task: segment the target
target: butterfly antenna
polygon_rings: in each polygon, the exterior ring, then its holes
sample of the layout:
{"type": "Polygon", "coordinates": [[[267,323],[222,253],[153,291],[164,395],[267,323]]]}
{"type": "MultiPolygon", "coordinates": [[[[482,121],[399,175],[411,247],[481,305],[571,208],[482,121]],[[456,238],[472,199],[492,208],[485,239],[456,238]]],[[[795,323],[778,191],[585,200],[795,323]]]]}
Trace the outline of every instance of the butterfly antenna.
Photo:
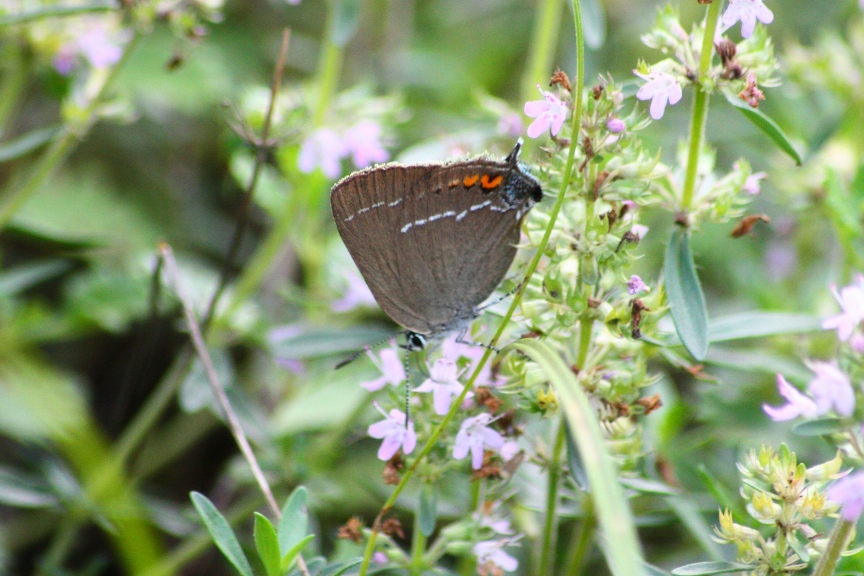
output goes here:
{"type": "Polygon", "coordinates": [[[395,336],[388,336],[388,337],[378,341],[370,345],[366,345],[361,349],[351,354],[351,355],[337,363],[333,370],[337,370],[351,363],[363,354],[371,350],[379,347],[393,338],[395,336]]]}

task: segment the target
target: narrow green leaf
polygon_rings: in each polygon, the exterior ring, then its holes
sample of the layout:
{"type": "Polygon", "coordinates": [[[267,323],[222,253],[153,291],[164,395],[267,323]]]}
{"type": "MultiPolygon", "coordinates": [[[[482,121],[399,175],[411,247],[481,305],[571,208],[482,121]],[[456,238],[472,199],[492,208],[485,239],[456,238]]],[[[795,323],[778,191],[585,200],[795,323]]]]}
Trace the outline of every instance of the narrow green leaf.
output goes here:
{"type": "Polygon", "coordinates": [[[806,437],[819,436],[848,432],[852,425],[851,421],[838,418],[825,418],[811,421],[802,422],[795,425],[792,430],[795,434],[806,437]]]}
{"type": "Polygon", "coordinates": [[[310,534],[298,542],[284,554],[280,562],[282,573],[289,569],[296,558],[307,544],[313,540],[315,536],[310,534]]]}
{"type": "Polygon", "coordinates": [[[710,343],[735,340],[740,339],[809,332],[822,331],[822,318],[816,316],[779,312],[769,312],[756,311],[729,315],[709,320],[708,336],[710,343]]]}
{"type": "Polygon", "coordinates": [[[648,576],[669,576],[669,572],[661,569],[653,565],[646,563],[645,566],[648,576]]]}
{"type": "Polygon", "coordinates": [[[675,576],[697,576],[726,573],[745,571],[752,571],[756,566],[745,564],[720,561],[713,562],[703,562],[691,564],[675,569],[671,572],[675,576]]]}
{"type": "Polygon", "coordinates": [[[60,124],[32,130],[12,140],[0,144],[0,162],[4,162],[18,158],[25,155],[31,151],[49,142],[61,129],[60,124]]]}
{"type": "Polygon", "coordinates": [[[207,497],[197,492],[192,492],[190,496],[196,509],[203,520],[204,524],[217,546],[229,561],[242,576],[254,576],[252,569],[230,525],[207,497]]]}
{"type": "Polygon", "coordinates": [[[617,470],[608,449],[594,410],[590,406],[587,396],[572,372],[556,352],[544,343],[534,340],[522,339],[511,346],[526,354],[540,366],[554,388],[582,458],[591,486],[604,487],[590,492],[605,544],[603,551],[611,571],[616,576],[637,576],[645,574],[642,552],[637,536],[633,518],[617,476],[617,470]]]}
{"type": "Polygon", "coordinates": [[[48,260],[48,261],[25,264],[4,270],[0,275],[0,295],[11,296],[29,288],[41,282],[64,272],[71,267],[71,262],[66,260],[48,260]]]}
{"type": "Polygon", "coordinates": [[[421,489],[419,503],[419,524],[421,533],[427,538],[431,536],[435,529],[437,521],[437,495],[428,484],[424,484],[423,488],[421,489]]]}
{"type": "Polygon", "coordinates": [[[686,231],[676,227],[671,236],[665,252],[664,272],[667,296],[677,333],[684,346],[695,360],[703,361],[708,351],[708,317],[704,297],[689,244],[689,235],[686,231]]]}
{"type": "Polygon", "coordinates": [[[282,510],[282,516],[278,526],[278,533],[279,549],[284,553],[291,549],[307,535],[308,529],[308,512],[306,507],[308,492],[304,486],[298,486],[290,495],[282,510]]]}
{"type": "MultiPolygon", "coordinates": [[[[362,561],[362,557],[331,564],[327,566],[320,572],[320,576],[341,576],[353,567],[358,566],[362,561]]],[[[375,573],[370,571],[370,574],[375,573]]]]}
{"type": "Polygon", "coordinates": [[[741,505],[740,500],[721,483],[702,463],[695,468],[702,481],[720,507],[727,509],[731,512],[735,520],[740,521],[747,516],[746,512],[741,505]]]}
{"type": "Polygon", "coordinates": [[[803,563],[809,563],[811,558],[805,542],[801,541],[797,536],[794,530],[787,535],[787,542],[789,545],[795,552],[803,563]]]}
{"type": "Polygon", "coordinates": [[[724,559],[723,551],[720,546],[714,539],[714,533],[704,516],[690,498],[680,496],[665,498],[665,502],[681,521],[688,531],[712,560],[718,561],[724,559]]]}
{"type": "Polygon", "coordinates": [[[651,494],[667,496],[675,496],[679,494],[679,491],[662,482],[638,478],[620,478],[622,486],[644,494],[651,494]]]}
{"type": "Polygon", "coordinates": [[[279,548],[279,544],[275,529],[269,519],[259,513],[255,512],[254,533],[254,539],[259,556],[264,566],[268,576],[279,576],[283,573],[280,569],[281,563],[281,556],[279,548]]]}
{"type": "Polygon", "coordinates": [[[754,109],[736,95],[728,92],[723,92],[726,100],[760,130],[765,134],[783,151],[788,155],[800,166],[803,161],[801,155],[784,132],[773,120],[758,109],[754,109]]]}
{"type": "Polygon", "coordinates": [[[359,21],[361,5],[361,0],[336,0],[332,8],[334,11],[332,19],[332,37],[334,45],[341,48],[345,46],[355,34],[359,21]]]}

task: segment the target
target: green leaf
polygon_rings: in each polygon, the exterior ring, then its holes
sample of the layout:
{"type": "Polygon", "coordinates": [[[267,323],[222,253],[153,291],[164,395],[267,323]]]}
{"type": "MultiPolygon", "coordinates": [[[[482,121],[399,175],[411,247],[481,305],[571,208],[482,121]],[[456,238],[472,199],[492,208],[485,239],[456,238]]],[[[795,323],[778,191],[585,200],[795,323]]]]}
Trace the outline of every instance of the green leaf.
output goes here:
{"type": "Polygon", "coordinates": [[[357,566],[362,562],[362,558],[357,558],[328,565],[320,572],[320,576],[341,576],[353,567],[357,566]]]}
{"type": "Polygon", "coordinates": [[[278,526],[278,534],[279,550],[286,551],[291,549],[307,535],[308,529],[308,513],[306,507],[308,492],[304,486],[298,486],[290,495],[282,510],[282,516],[278,526]]]}
{"type": "Polygon", "coordinates": [[[605,545],[603,551],[611,571],[616,576],[636,576],[645,574],[644,562],[632,515],[618,478],[615,463],[608,451],[605,439],[587,396],[572,372],[556,352],[544,343],[535,340],[523,339],[511,345],[516,349],[526,354],[539,365],[555,390],[585,466],[586,473],[592,486],[604,488],[592,490],[590,493],[605,545]]]}
{"type": "Polygon", "coordinates": [[[794,426],[792,430],[795,434],[806,437],[819,436],[848,432],[852,427],[852,423],[848,420],[837,418],[825,418],[823,419],[813,420],[799,423],[794,426]]]}
{"type": "Polygon", "coordinates": [[[691,564],[675,569],[671,572],[675,576],[695,576],[746,571],[752,571],[755,567],[752,565],[720,561],[704,562],[691,564]]]}
{"type": "Polygon", "coordinates": [[[566,442],[568,466],[571,476],[578,487],[583,491],[589,491],[590,487],[588,478],[585,472],[583,464],[577,447],[573,439],[573,434],[565,420],[567,437],[566,435],[566,442]]]}
{"type": "Polygon", "coordinates": [[[27,508],[39,508],[56,506],[59,501],[57,496],[49,492],[47,486],[38,477],[22,473],[12,468],[0,467],[0,503],[9,506],[27,508]]]}
{"type": "Polygon", "coordinates": [[[283,572],[287,571],[291,566],[297,556],[303,549],[310,542],[316,537],[312,534],[311,534],[302,539],[286,552],[282,558],[280,563],[282,571],[283,572]]]}
{"type": "Polygon", "coordinates": [[[230,525],[207,497],[197,492],[192,492],[190,496],[194,505],[215,543],[229,561],[242,576],[254,576],[252,569],[230,525]]]}
{"type": "Polygon", "coordinates": [[[734,519],[739,520],[747,516],[746,512],[742,507],[739,499],[722,484],[703,464],[699,464],[696,468],[697,473],[719,506],[728,509],[732,514],[734,519]]]}
{"type": "Polygon", "coordinates": [[[662,482],[638,478],[621,478],[620,481],[624,487],[637,491],[644,494],[651,494],[667,496],[675,496],[679,494],[679,491],[662,482]]]}
{"type": "Polygon", "coordinates": [[[787,536],[787,542],[789,545],[795,552],[803,563],[809,563],[811,558],[805,542],[803,542],[799,539],[794,531],[791,531],[787,536]]]}
{"type": "Polygon", "coordinates": [[[706,521],[704,516],[690,498],[679,496],[665,498],[665,502],[681,521],[692,536],[712,560],[723,560],[723,551],[719,544],[714,540],[714,534],[712,528],[706,521]]]}
{"type": "Polygon", "coordinates": [[[66,260],[49,260],[47,261],[24,264],[13,268],[4,270],[0,275],[0,296],[11,296],[29,288],[41,282],[64,272],[71,267],[71,262],[66,260]]]}
{"type": "Polygon", "coordinates": [[[264,566],[268,576],[279,576],[283,573],[280,569],[281,561],[281,557],[278,540],[275,529],[269,519],[255,511],[254,536],[255,543],[260,558],[264,566]]]}
{"type": "Polygon", "coordinates": [[[646,563],[645,567],[649,576],[668,576],[669,574],[668,572],[657,567],[653,565],[646,563]]]}
{"type": "Polygon", "coordinates": [[[728,92],[723,92],[726,100],[760,130],[765,134],[783,151],[788,155],[800,166],[803,161],[801,155],[793,145],[790,140],[778,125],[769,117],[757,109],[754,109],[736,95],[728,92]]]}
{"type": "Polygon", "coordinates": [[[354,35],[358,26],[361,6],[361,0],[335,0],[333,8],[332,25],[332,41],[335,46],[341,48],[345,46],[351,39],[354,35]]]}
{"type": "Polygon", "coordinates": [[[742,339],[808,332],[822,331],[822,318],[816,316],[778,312],[767,312],[755,311],[730,315],[710,320],[708,328],[708,338],[711,343],[742,339]]]}
{"type": "Polygon", "coordinates": [[[33,130],[6,142],[0,145],[0,162],[4,162],[21,157],[47,143],[58,134],[61,128],[59,124],[33,130]]]}
{"type": "Polygon", "coordinates": [[[704,297],[689,244],[689,233],[677,227],[673,231],[665,252],[664,272],[667,296],[676,330],[681,341],[692,357],[698,361],[704,360],[708,349],[708,317],[704,297]]]}
{"type": "Polygon", "coordinates": [[[421,489],[419,503],[419,522],[421,533],[428,538],[434,532],[437,520],[437,495],[428,484],[424,484],[423,488],[421,489]]]}

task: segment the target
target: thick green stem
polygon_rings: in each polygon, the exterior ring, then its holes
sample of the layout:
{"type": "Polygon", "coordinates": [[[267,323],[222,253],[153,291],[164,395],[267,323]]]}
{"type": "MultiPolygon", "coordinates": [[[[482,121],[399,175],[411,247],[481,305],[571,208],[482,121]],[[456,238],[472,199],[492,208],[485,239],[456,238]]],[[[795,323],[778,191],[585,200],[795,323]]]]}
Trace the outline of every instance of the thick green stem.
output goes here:
{"type": "Polygon", "coordinates": [[[681,202],[681,209],[686,212],[690,209],[693,200],[698,172],[698,163],[704,137],[705,125],[707,117],[709,95],[703,88],[703,84],[709,72],[713,53],[713,41],[722,2],[716,1],[708,6],[704,33],[700,57],[699,80],[696,86],[690,127],[688,156],[681,202]]]}
{"type": "Polygon", "coordinates": [[[534,26],[527,67],[522,82],[521,97],[522,101],[534,100],[538,98],[536,83],[546,84],[551,74],[551,68],[557,44],[562,17],[562,11],[564,4],[561,0],[538,0],[534,20],[534,26]]]}
{"type": "Polygon", "coordinates": [[[832,576],[842,554],[845,551],[854,534],[855,524],[842,519],[838,518],[830,537],[828,544],[812,576],[832,576]]]}
{"type": "Polygon", "coordinates": [[[426,538],[422,532],[420,522],[420,513],[414,515],[412,535],[410,571],[410,576],[420,576],[424,570],[425,566],[423,555],[424,555],[426,544],[426,538]]]}
{"type": "Polygon", "coordinates": [[[471,389],[491,354],[491,349],[502,335],[509,321],[519,304],[528,279],[532,276],[544,254],[565,198],[568,185],[572,176],[575,154],[579,138],[583,105],[582,98],[584,87],[584,45],[580,4],[579,0],[572,0],[574,11],[577,62],[576,79],[573,89],[573,114],[571,122],[571,141],[557,199],[549,215],[549,221],[543,237],[538,245],[535,255],[527,268],[525,277],[501,323],[484,354],[481,358],[459,397],[454,401],[450,410],[433,431],[429,439],[417,455],[413,464],[402,476],[398,485],[382,507],[366,545],[359,575],[363,576],[367,573],[375,547],[380,520],[392,507],[396,500],[412,477],[419,464],[431,451],[460,408],[465,397],[471,389]]]}
{"type": "Polygon", "coordinates": [[[561,460],[565,445],[567,431],[563,418],[560,418],[552,453],[549,464],[546,509],[540,560],[540,574],[552,576],[556,573],[554,559],[558,525],[557,508],[561,470],[561,460]]]}

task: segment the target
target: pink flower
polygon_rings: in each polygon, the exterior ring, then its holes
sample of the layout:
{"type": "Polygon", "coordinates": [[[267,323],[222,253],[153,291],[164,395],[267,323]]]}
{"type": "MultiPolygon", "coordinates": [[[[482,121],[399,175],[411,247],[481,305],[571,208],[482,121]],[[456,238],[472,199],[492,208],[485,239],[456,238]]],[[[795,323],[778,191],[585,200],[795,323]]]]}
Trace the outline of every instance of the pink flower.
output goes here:
{"type": "Polygon", "coordinates": [[[857,283],[843,288],[838,295],[836,286],[831,286],[832,292],[843,310],[841,314],[825,320],[822,324],[823,329],[837,329],[839,340],[847,341],[852,334],[854,330],[864,319],[864,275],[858,275],[857,283]]]}
{"type": "Polygon", "coordinates": [[[519,444],[515,441],[509,440],[511,441],[505,441],[499,452],[499,454],[504,461],[508,462],[520,452],[519,444]]]}
{"type": "Polygon", "coordinates": [[[767,177],[766,172],[759,172],[749,175],[741,189],[742,191],[752,195],[758,195],[761,191],[759,182],[767,177]]]}
{"type": "Polygon", "coordinates": [[[387,151],[381,146],[381,127],[376,123],[370,120],[364,120],[353,126],[346,131],[344,137],[344,153],[352,155],[354,165],[358,168],[364,168],[374,163],[385,162],[389,157],[387,151]]]}
{"type": "MultiPolygon", "coordinates": [[[[474,368],[485,353],[485,349],[478,345],[473,345],[456,341],[456,336],[445,339],[442,345],[442,356],[456,362],[461,357],[467,358],[469,362],[467,369],[469,375],[473,372],[474,368]]],[[[492,377],[492,368],[491,361],[487,361],[484,365],[474,385],[498,387],[504,383],[504,379],[500,376],[492,377]]]]}
{"type": "Polygon", "coordinates": [[[764,24],[770,24],[773,20],[773,13],[763,4],[763,0],[729,0],[729,4],[722,17],[723,26],[722,31],[727,30],[740,20],[742,24],[741,33],[743,38],[749,38],[753,33],[757,19],[764,24]]]}
{"type": "Polygon", "coordinates": [[[332,179],[338,177],[341,172],[340,160],[345,154],[345,146],[335,131],[327,128],[321,128],[311,133],[302,144],[298,157],[298,167],[302,173],[312,173],[318,166],[326,176],[332,179]]]}
{"type": "Polygon", "coordinates": [[[864,510],[864,471],[860,471],[840,479],[827,489],[826,495],[829,499],[841,505],[841,517],[848,522],[855,523],[864,510]]]}
{"type": "MultiPolygon", "coordinates": [[[[425,381],[413,391],[421,393],[432,392],[435,413],[439,415],[445,415],[450,409],[452,398],[462,393],[464,386],[459,382],[456,363],[444,358],[437,359],[430,371],[430,378],[425,381]]],[[[469,392],[466,397],[473,397],[473,393],[469,392]]]]}
{"type": "Polygon", "coordinates": [[[476,470],[482,467],[484,448],[496,451],[504,445],[504,438],[497,432],[488,427],[492,420],[492,416],[487,413],[483,413],[478,416],[466,419],[461,425],[454,444],[453,457],[458,460],[463,459],[470,452],[472,456],[472,468],[476,470]]]}
{"type": "Polygon", "coordinates": [[[537,86],[544,98],[543,100],[531,101],[525,103],[524,108],[524,113],[528,116],[535,119],[529,126],[527,130],[527,135],[531,138],[537,138],[549,129],[554,137],[560,130],[567,115],[567,106],[557,97],[551,93],[543,91],[538,83],[537,86]]]}
{"type": "Polygon", "coordinates": [[[405,455],[410,454],[416,446],[416,435],[413,424],[410,420],[406,422],[406,414],[396,409],[391,409],[388,416],[376,402],[375,407],[385,416],[385,420],[370,425],[367,432],[372,438],[383,439],[377,455],[380,460],[388,461],[401,449],[405,455]]]}
{"type": "Polygon", "coordinates": [[[781,396],[787,400],[788,404],[778,407],[774,407],[767,404],[763,404],[763,409],[769,417],[775,421],[785,421],[793,419],[799,416],[810,418],[817,416],[818,412],[815,402],[788,383],[782,375],[777,374],[777,380],[778,390],[781,396]]]}
{"type": "Polygon", "coordinates": [[[76,40],[79,52],[87,58],[94,68],[105,68],[119,61],[122,54],[122,50],[115,40],[109,38],[108,32],[104,26],[98,25],[92,27],[89,31],[79,36],[76,40]]]}
{"type": "Polygon", "coordinates": [[[833,408],[837,413],[843,416],[850,416],[854,410],[855,404],[854,392],[849,379],[834,363],[820,362],[813,361],[809,362],[804,361],[808,368],[814,372],[816,376],[808,385],[808,391],[813,398],[817,407],[817,413],[821,415],[825,414],[833,408]]]}
{"type": "Polygon", "coordinates": [[[73,43],[66,43],[59,48],[52,60],[52,64],[57,72],[64,76],[68,76],[74,70],[76,62],[76,49],[73,43]]]}
{"type": "Polygon", "coordinates": [[[344,270],[344,276],[347,283],[347,287],[341,298],[330,303],[331,310],[336,313],[347,311],[359,306],[373,306],[377,303],[367,285],[359,273],[354,269],[349,267],[344,270]]]}
{"type": "Polygon", "coordinates": [[[616,134],[623,132],[626,128],[625,124],[621,119],[612,117],[608,119],[606,123],[606,127],[609,132],[616,134]]]}
{"type": "Polygon", "coordinates": [[[524,127],[522,118],[517,112],[507,112],[500,116],[497,126],[499,133],[511,137],[517,137],[522,134],[524,127]]]}
{"type": "Polygon", "coordinates": [[[673,105],[677,103],[682,97],[682,90],[680,85],[674,77],[664,72],[654,71],[646,75],[635,72],[633,73],[647,81],[637,92],[636,97],[640,100],[651,100],[650,109],[650,115],[655,120],[661,119],[664,113],[667,103],[673,105]]]}
{"type": "Polygon", "coordinates": [[[377,379],[361,383],[360,385],[369,391],[373,392],[378,390],[389,384],[397,386],[403,382],[406,378],[405,370],[398,351],[395,347],[395,343],[391,343],[391,347],[383,349],[379,352],[380,362],[371,351],[367,352],[371,360],[379,369],[383,375],[377,379]]]}
{"type": "Polygon", "coordinates": [[[644,291],[648,292],[650,289],[642,280],[638,275],[632,275],[630,279],[627,283],[627,290],[629,295],[633,296],[640,292],[644,291]]]}
{"type": "Polygon", "coordinates": [[[516,559],[504,552],[503,547],[510,543],[506,540],[502,541],[491,540],[478,542],[473,548],[473,552],[477,558],[477,565],[478,573],[483,574],[499,574],[503,571],[511,572],[517,569],[519,563],[516,559]]]}
{"type": "Polygon", "coordinates": [[[864,354],[864,335],[856,334],[851,337],[850,344],[851,348],[858,354],[864,354]]]}
{"type": "Polygon", "coordinates": [[[640,240],[644,238],[647,234],[650,228],[641,224],[636,224],[632,226],[630,231],[637,236],[640,240]]]}

